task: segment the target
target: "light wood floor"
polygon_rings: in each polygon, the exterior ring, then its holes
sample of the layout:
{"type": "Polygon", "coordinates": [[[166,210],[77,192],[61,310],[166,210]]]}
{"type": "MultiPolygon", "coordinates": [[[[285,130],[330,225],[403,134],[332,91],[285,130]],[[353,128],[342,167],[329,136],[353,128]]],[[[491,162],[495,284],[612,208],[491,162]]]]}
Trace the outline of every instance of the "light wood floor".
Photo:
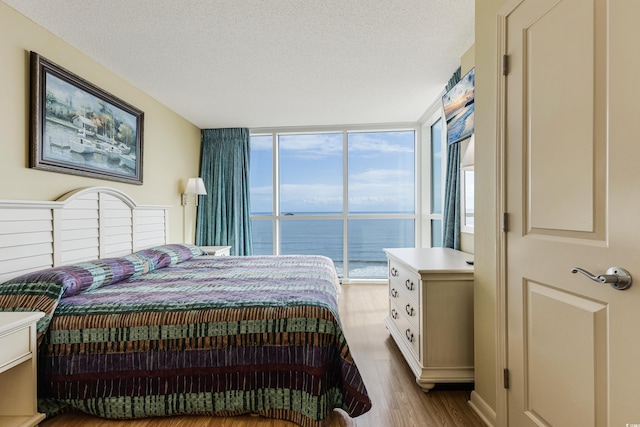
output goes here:
{"type": "MultiPolygon", "coordinates": [[[[386,329],[383,322],[387,309],[387,286],[381,285],[350,284],[342,286],[340,309],[343,326],[352,352],[366,385],[374,407],[362,416],[352,419],[341,411],[334,411],[330,427],[426,427],[434,426],[463,427],[484,427],[484,423],[473,412],[467,403],[472,385],[459,385],[437,386],[425,395],[417,385],[413,375],[386,329]]],[[[153,427],[294,427],[294,423],[251,416],[220,418],[201,416],[188,416],[124,421],[104,420],[76,412],[56,416],[41,423],[41,427],[153,427]]]]}

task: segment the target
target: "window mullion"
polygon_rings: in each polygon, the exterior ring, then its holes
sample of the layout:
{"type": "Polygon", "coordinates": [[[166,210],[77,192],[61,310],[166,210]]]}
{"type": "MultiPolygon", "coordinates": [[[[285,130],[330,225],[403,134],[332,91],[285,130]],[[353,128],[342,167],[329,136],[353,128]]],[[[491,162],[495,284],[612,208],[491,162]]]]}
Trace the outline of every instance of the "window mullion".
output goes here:
{"type": "Polygon", "coordinates": [[[348,199],[349,195],[348,170],[349,172],[348,163],[348,135],[347,131],[343,131],[343,206],[342,210],[343,226],[343,274],[344,278],[348,277],[348,273],[349,269],[348,265],[349,261],[348,256],[348,218],[349,206],[348,199]]]}
{"type": "Polygon", "coordinates": [[[420,132],[420,128],[419,126],[414,134],[414,201],[415,199],[414,208],[414,231],[415,247],[422,247],[422,220],[418,220],[422,218],[422,187],[421,187],[423,168],[419,168],[422,153],[420,141],[422,136],[420,132]]]}
{"type": "Polygon", "coordinates": [[[273,173],[273,206],[272,210],[273,214],[273,252],[276,256],[280,254],[280,207],[280,159],[278,135],[275,131],[272,135],[272,157],[273,165],[272,169],[273,173]]]}

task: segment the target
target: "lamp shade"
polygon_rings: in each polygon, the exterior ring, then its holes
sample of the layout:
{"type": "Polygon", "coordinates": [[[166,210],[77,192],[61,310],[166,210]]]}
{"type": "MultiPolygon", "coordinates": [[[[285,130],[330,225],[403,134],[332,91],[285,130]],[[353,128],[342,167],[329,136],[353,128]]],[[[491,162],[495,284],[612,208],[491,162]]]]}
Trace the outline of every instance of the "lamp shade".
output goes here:
{"type": "Polygon", "coordinates": [[[460,168],[463,170],[470,170],[474,168],[474,164],[475,138],[474,134],[472,134],[467,145],[467,147],[463,157],[461,161],[460,168]]]}
{"type": "Polygon", "coordinates": [[[202,179],[203,178],[189,178],[185,190],[185,194],[207,195],[206,188],[202,179]]]}

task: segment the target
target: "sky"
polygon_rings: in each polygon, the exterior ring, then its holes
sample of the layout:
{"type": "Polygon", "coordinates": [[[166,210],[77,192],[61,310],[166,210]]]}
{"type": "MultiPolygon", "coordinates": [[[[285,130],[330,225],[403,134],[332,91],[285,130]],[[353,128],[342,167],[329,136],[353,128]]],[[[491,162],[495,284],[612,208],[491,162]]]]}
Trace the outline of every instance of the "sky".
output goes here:
{"type": "MultiPolygon", "coordinates": [[[[411,213],[415,212],[414,199],[415,178],[414,131],[397,131],[393,132],[348,132],[348,164],[349,212],[354,213],[411,213]]],[[[334,213],[343,211],[343,133],[279,135],[280,165],[281,213],[334,213]]],[[[272,136],[251,136],[250,182],[251,188],[251,209],[253,213],[272,213],[272,183],[273,179],[272,158],[272,136]]]]}

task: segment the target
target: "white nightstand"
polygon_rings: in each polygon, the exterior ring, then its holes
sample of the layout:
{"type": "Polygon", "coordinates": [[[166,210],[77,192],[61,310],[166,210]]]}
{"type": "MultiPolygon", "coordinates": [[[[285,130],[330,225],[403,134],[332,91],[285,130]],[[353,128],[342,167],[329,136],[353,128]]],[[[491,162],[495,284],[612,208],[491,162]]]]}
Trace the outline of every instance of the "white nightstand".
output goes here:
{"type": "Polygon", "coordinates": [[[35,426],[46,416],[37,412],[36,380],[37,362],[36,321],[45,315],[41,312],[0,312],[0,426],[35,426]]]}
{"type": "Polygon", "coordinates": [[[201,246],[202,249],[206,251],[208,255],[219,256],[229,256],[230,252],[231,246],[201,246]]]}

